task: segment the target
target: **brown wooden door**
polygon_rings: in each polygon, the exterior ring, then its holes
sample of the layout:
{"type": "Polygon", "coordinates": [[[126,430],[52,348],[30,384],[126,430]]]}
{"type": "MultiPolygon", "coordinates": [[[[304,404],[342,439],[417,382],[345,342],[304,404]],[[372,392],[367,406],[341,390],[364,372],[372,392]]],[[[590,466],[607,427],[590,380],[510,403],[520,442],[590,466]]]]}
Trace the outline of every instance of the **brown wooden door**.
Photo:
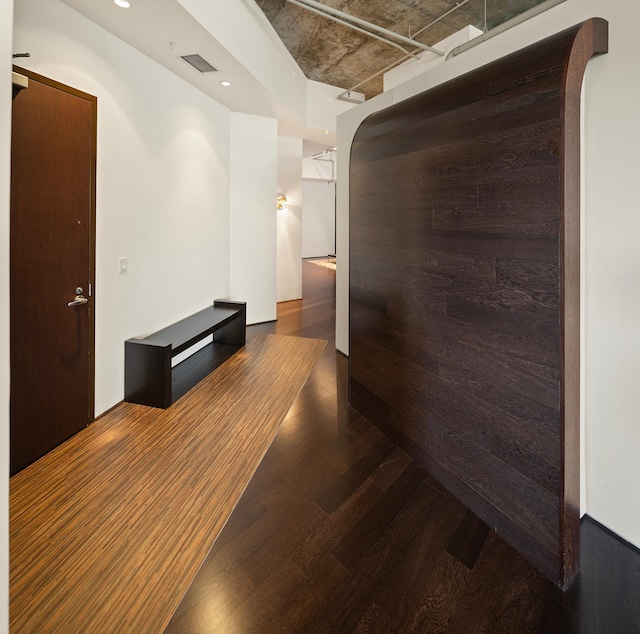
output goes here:
{"type": "Polygon", "coordinates": [[[95,181],[96,98],[32,73],[15,69],[29,77],[29,87],[14,95],[12,114],[11,243],[11,340],[11,474],[18,472],[93,421],[94,296],[95,181]],[[83,295],[87,302],[68,307],[78,294],[83,295]]]}

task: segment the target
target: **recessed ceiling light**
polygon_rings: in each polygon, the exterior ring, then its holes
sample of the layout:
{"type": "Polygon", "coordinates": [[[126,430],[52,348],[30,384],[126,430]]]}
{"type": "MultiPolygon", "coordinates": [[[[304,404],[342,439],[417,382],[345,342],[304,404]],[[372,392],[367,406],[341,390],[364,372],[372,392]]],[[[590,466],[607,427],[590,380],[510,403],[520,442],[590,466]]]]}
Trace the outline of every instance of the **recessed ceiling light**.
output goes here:
{"type": "Polygon", "coordinates": [[[224,80],[225,81],[221,81],[220,84],[225,87],[228,87],[232,85],[230,81],[224,80]]]}
{"type": "Polygon", "coordinates": [[[132,5],[131,4],[128,0],[114,0],[114,3],[118,6],[122,8],[128,8],[132,5]]]}

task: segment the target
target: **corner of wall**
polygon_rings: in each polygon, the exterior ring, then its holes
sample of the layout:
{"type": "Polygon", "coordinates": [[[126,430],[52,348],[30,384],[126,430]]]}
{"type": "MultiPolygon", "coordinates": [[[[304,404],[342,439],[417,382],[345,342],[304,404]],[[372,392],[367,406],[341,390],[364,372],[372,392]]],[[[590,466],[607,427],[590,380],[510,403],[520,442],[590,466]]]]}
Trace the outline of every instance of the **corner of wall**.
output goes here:
{"type": "Polygon", "coordinates": [[[372,113],[387,107],[393,103],[393,91],[389,91],[339,115],[337,121],[337,144],[338,150],[336,158],[336,348],[345,355],[349,355],[349,178],[350,150],[353,139],[358,128],[364,119],[372,113]]]}
{"type": "Polygon", "coordinates": [[[302,230],[302,207],[303,203],[302,184],[302,156],[303,144],[301,138],[278,137],[278,164],[277,191],[284,194],[288,203],[285,208],[276,212],[277,220],[277,252],[276,256],[277,274],[277,302],[294,300],[302,298],[302,275],[301,260],[302,230]]]}
{"type": "Polygon", "coordinates": [[[247,301],[247,323],[252,324],[276,320],[276,276],[276,206],[278,151],[278,120],[233,112],[231,117],[230,204],[230,291],[233,299],[247,301]]]}

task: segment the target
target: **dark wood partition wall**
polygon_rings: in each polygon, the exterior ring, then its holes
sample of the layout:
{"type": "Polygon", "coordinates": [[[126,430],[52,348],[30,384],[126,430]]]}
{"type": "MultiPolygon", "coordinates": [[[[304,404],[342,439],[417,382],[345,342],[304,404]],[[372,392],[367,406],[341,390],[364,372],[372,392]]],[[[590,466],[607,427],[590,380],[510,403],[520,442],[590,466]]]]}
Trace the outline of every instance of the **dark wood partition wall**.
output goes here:
{"type": "Polygon", "coordinates": [[[407,449],[421,464],[562,588],[570,585],[578,567],[579,493],[579,167],[580,93],[585,64],[594,55],[607,51],[607,22],[597,18],[367,118],[358,131],[352,148],[350,182],[350,379],[351,403],[407,449]]]}

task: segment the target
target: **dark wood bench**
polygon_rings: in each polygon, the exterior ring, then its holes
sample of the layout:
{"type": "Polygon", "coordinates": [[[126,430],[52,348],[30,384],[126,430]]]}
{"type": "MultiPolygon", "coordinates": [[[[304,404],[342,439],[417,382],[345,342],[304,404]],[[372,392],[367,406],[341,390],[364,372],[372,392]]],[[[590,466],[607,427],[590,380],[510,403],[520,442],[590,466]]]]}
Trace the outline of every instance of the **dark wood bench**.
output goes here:
{"type": "Polygon", "coordinates": [[[162,408],[167,408],[245,344],[246,324],[246,302],[215,300],[213,305],[144,338],[133,338],[125,341],[125,401],[162,408]],[[213,341],[172,368],[172,359],[204,339],[213,334],[213,341]]]}

